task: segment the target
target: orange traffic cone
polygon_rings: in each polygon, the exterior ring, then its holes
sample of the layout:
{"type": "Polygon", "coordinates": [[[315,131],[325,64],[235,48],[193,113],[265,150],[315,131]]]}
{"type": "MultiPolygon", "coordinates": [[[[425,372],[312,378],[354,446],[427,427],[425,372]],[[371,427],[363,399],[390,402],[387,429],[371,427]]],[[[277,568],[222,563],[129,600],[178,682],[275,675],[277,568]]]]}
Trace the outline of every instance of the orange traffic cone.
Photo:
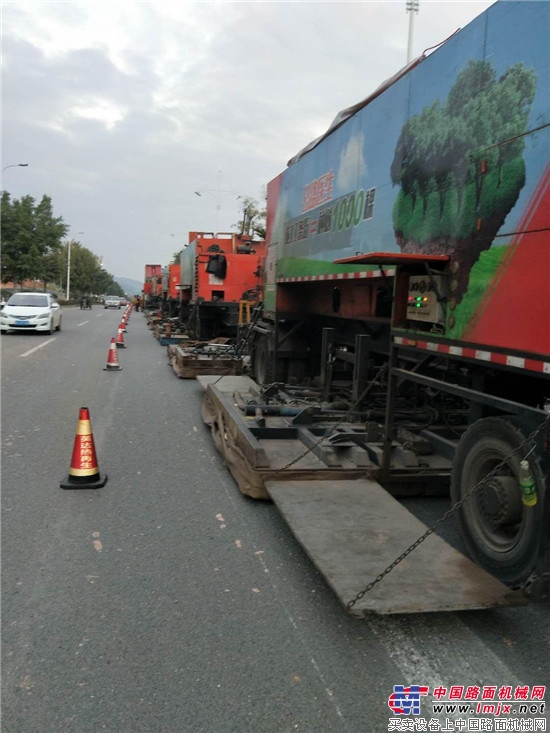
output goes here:
{"type": "Polygon", "coordinates": [[[125,334],[127,331],[125,318],[123,317],[119,326],[119,329],[123,329],[122,330],[125,334]]]}
{"type": "Polygon", "coordinates": [[[75,439],[69,472],[66,478],[59,484],[62,489],[75,489],[79,488],[94,489],[103,487],[107,481],[107,475],[100,474],[96,454],[88,407],[81,407],[79,414],[79,419],[75,439]]]}
{"type": "Polygon", "coordinates": [[[118,360],[117,347],[114,336],[111,340],[106,367],[103,369],[109,371],[118,370],[122,370],[118,360]]]}
{"type": "Polygon", "coordinates": [[[125,346],[123,332],[123,327],[122,329],[119,324],[119,326],[116,341],[116,347],[119,348],[126,348],[125,346]]]}

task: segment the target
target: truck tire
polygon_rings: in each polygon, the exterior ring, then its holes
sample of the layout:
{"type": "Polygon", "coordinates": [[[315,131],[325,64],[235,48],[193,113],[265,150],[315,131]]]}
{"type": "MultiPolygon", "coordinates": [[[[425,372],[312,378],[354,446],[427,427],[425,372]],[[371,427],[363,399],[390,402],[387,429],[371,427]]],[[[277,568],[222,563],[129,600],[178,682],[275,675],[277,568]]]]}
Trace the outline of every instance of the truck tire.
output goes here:
{"type": "Polygon", "coordinates": [[[513,453],[526,438],[514,425],[502,418],[490,417],[478,420],[462,436],[454,458],[451,477],[451,498],[454,503],[460,500],[493,469],[504,460],[504,465],[469,497],[458,512],[458,522],[462,538],[472,559],[508,586],[517,587],[523,584],[537,568],[543,549],[545,481],[534,451],[527,458],[535,481],[538,499],[536,506],[526,507],[522,502],[518,477],[520,460],[525,457],[529,449],[513,453]]]}

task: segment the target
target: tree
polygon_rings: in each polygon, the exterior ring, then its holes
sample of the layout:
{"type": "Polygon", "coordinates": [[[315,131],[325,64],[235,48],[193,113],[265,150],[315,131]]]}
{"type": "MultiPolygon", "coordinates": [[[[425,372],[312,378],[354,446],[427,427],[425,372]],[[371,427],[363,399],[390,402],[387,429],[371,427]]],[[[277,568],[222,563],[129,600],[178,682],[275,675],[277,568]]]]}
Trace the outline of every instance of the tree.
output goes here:
{"type": "Polygon", "coordinates": [[[26,278],[43,279],[44,259],[53,254],[61,247],[61,241],[69,229],[61,217],[54,217],[51,199],[44,195],[38,205],[30,195],[12,201],[8,192],[2,192],[1,226],[2,234],[2,261],[1,278],[3,283],[13,280],[15,287],[26,278]]]}
{"type": "Polygon", "coordinates": [[[535,72],[531,69],[527,69],[520,63],[509,68],[499,81],[498,88],[498,93],[494,95],[493,105],[494,113],[499,122],[502,139],[509,141],[506,145],[499,145],[498,150],[499,185],[502,181],[502,174],[504,165],[523,153],[525,138],[521,135],[527,124],[530,109],[535,95],[536,79],[535,72]]]}
{"type": "Polygon", "coordinates": [[[70,280],[71,290],[80,295],[87,294],[100,294],[105,293],[110,294],[123,295],[121,288],[114,280],[113,276],[106,272],[102,267],[97,256],[90,250],[85,247],[77,240],[70,240],[63,245],[52,262],[47,261],[46,266],[50,265],[53,276],[52,280],[58,281],[66,290],[66,273],[70,246],[70,280]]]}
{"type": "Polygon", "coordinates": [[[418,187],[417,181],[419,174],[418,168],[419,164],[418,145],[417,140],[418,116],[414,116],[407,120],[402,129],[391,166],[391,171],[392,183],[395,185],[400,185],[406,197],[410,197],[412,204],[412,210],[415,210],[418,187]]]}
{"type": "MultiPolygon", "coordinates": [[[[90,293],[97,294],[107,293],[108,289],[114,285],[114,278],[101,267],[99,267],[94,273],[90,289],[90,293]]],[[[119,295],[124,295],[124,293],[120,291],[119,295]]],[[[122,291],[122,290],[119,286],[119,290],[122,291]]]]}
{"type": "Polygon", "coordinates": [[[473,97],[482,96],[486,95],[494,86],[496,79],[495,73],[489,61],[469,60],[465,68],[459,75],[457,79],[449,93],[447,101],[447,108],[448,114],[452,117],[459,117],[464,115],[464,110],[473,97]]]}
{"type": "Polygon", "coordinates": [[[74,290],[82,295],[93,291],[93,285],[99,266],[97,259],[93,253],[78,242],[71,241],[71,285],[74,290]]]}
{"type": "MultiPolygon", "coordinates": [[[[488,200],[490,193],[484,194],[488,179],[487,173],[493,171],[498,175],[498,186],[502,182],[504,166],[509,167],[509,191],[505,205],[503,198],[499,196],[500,206],[511,206],[523,184],[521,166],[514,165],[521,157],[525,144],[523,135],[535,92],[536,78],[534,71],[520,63],[510,67],[499,80],[489,61],[470,60],[453,85],[444,106],[437,100],[406,121],[398,139],[390,171],[392,183],[400,186],[403,194],[398,200],[399,206],[414,213],[417,198],[421,197],[423,205],[423,218],[427,216],[429,200],[436,194],[439,198],[439,219],[447,234],[453,229],[456,235],[465,236],[475,231],[482,208],[494,208],[497,202],[488,200]],[[454,222],[443,222],[446,197],[454,188],[457,204],[454,215],[454,222]],[[474,193],[467,221],[465,218],[464,198],[466,190],[474,193]]],[[[441,234],[430,227],[430,236],[436,238],[441,234]]],[[[413,238],[421,242],[423,236],[420,229],[413,238]]],[[[394,210],[396,221],[402,221],[399,210],[394,210]]],[[[422,218],[415,217],[419,227],[423,227],[422,218]]]]}
{"type": "Polygon", "coordinates": [[[2,243],[2,253],[1,276],[2,282],[13,281],[15,287],[25,279],[43,280],[45,288],[47,283],[53,283],[66,288],[66,276],[70,250],[70,266],[71,288],[80,294],[89,293],[107,293],[123,295],[123,291],[110,274],[104,271],[97,256],[76,240],[62,242],[69,228],[64,222],[62,217],[54,217],[51,200],[48,196],[44,195],[38,205],[31,196],[25,196],[18,200],[11,200],[9,193],[4,191],[2,195],[1,223],[2,243]]]}
{"type": "Polygon", "coordinates": [[[251,197],[247,197],[242,200],[242,219],[234,226],[238,227],[240,236],[246,235],[251,237],[256,236],[264,240],[266,236],[266,212],[265,205],[262,210],[259,203],[251,197]]]}

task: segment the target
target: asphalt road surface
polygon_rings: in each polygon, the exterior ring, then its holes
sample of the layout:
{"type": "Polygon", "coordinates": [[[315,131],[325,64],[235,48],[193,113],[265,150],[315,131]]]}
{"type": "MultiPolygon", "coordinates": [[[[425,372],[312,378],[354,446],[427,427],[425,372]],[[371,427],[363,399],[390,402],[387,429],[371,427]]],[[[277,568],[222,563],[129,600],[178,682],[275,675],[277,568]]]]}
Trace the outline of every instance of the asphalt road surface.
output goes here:
{"type": "MultiPolygon", "coordinates": [[[[395,685],[533,688],[550,684],[549,606],[546,600],[507,610],[351,619],[297,544],[274,505],[242,497],[214,447],[201,418],[201,390],[195,381],[176,379],[142,315],[133,313],[124,336],[126,348],[117,350],[121,371],[105,371],[111,337],[116,333],[121,311],[64,309],[62,332],[51,335],[7,334],[2,336],[2,733],[289,733],[425,730],[468,730],[465,715],[435,713],[425,698],[414,728],[397,727],[388,702],[395,685]],[[107,486],[98,490],[61,490],[59,483],[68,473],[80,406],[89,408],[100,471],[108,474],[107,486]]],[[[445,499],[419,505],[424,512],[444,510],[445,499]]]]}

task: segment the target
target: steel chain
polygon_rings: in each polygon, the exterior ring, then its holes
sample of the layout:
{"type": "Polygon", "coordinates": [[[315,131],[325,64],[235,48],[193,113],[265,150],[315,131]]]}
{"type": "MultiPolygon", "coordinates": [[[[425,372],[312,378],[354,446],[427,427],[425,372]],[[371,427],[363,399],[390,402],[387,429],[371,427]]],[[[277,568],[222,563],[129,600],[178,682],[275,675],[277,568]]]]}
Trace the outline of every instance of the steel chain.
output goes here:
{"type": "MultiPolygon", "coordinates": [[[[476,484],[459,500],[451,507],[422,535],[389,565],[372,581],[351,600],[345,605],[348,611],[376,585],[410,554],[425,540],[438,529],[445,520],[456,512],[486,481],[494,476],[501,468],[507,464],[511,457],[518,453],[538,435],[546,425],[550,425],[550,415],[515,449],[514,449],[510,455],[503,459],[489,471],[489,473],[476,484]]],[[[524,585],[526,585],[533,582],[533,578],[529,578],[524,585]]]]}

